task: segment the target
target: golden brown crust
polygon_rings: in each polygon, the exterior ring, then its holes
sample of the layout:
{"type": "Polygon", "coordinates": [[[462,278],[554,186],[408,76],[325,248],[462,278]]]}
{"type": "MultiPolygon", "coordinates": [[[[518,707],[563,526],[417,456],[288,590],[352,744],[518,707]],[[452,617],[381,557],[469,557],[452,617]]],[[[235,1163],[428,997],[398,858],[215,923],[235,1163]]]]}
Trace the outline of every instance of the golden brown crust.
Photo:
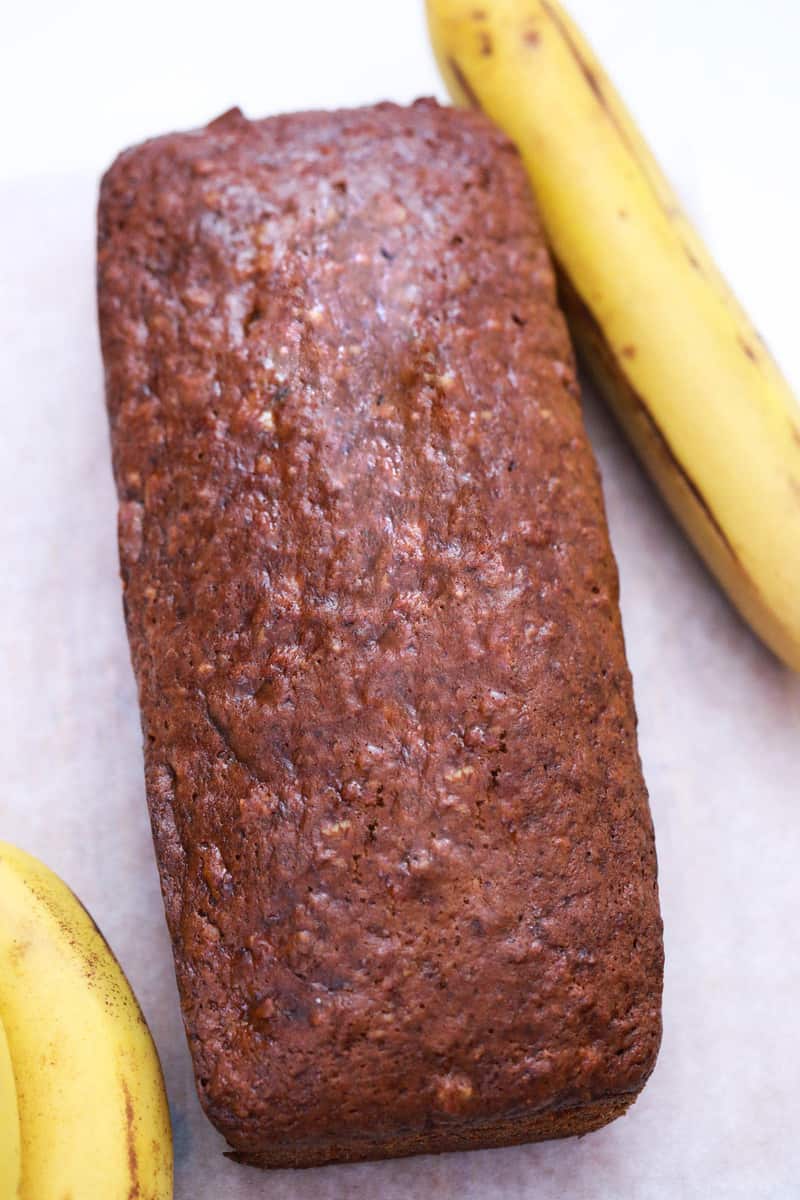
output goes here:
{"type": "Polygon", "coordinates": [[[104,180],[100,206],[99,303],[120,513],[120,549],[129,635],[143,712],[148,797],[186,1027],[203,1105],[234,1148],[250,1161],[313,1161],[523,1139],[614,1113],[648,1078],[660,1039],[661,938],[651,821],[636,748],[635,719],[599,481],[581,421],[571,350],[554,297],[554,278],[516,152],[482,117],[425,104],[247,121],[235,112],[192,134],[172,135],[122,155],[104,180]]]}

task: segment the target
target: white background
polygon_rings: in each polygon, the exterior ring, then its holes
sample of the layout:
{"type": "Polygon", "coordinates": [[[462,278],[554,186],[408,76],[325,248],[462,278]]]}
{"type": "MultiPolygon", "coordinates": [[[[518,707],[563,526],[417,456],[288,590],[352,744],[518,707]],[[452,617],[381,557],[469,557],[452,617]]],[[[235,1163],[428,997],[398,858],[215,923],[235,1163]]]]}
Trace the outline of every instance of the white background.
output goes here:
{"type": "MultiPolygon", "coordinates": [[[[116,580],[115,518],[94,318],[92,238],[97,175],[123,145],[169,128],[199,124],[237,102],[249,114],[441,93],[417,0],[140,1],[136,4],[34,1],[4,7],[0,62],[0,547],[4,566],[0,606],[0,834],[45,857],[82,894],[119,953],[147,1012],[164,1061],[175,1119],[178,1200],[323,1197],[572,1200],[675,1197],[788,1198],[800,1196],[800,938],[800,681],[778,666],[739,622],[673,526],[607,419],[587,395],[587,420],[602,464],[612,535],[621,570],[623,614],[640,715],[641,746],[657,829],[667,953],[664,1044],[656,1073],[628,1117],[585,1139],[534,1147],[266,1176],[225,1161],[221,1142],[198,1110],[181,1029],[145,814],[137,714],[116,580]]],[[[800,10],[796,0],[573,0],[572,8],[633,108],[693,216],[795,384],[800,389],[797,292],[800,275],[800,78],[796,68],[800,10]]]]}

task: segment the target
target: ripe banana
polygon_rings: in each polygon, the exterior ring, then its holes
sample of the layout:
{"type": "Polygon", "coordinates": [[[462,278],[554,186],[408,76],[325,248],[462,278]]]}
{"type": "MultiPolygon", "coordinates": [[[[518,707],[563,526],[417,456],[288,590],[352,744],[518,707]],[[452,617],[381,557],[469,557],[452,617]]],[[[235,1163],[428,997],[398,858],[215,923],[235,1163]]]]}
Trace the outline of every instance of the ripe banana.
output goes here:
{"type": "Polygon", "coordinates": [[[169,1116],[159,1060],[147,1026],[122,970],[88,913],[64,883],[38,861],[13,846],[0,842],[0,1015],[6,1031],[16,1083],[21,1144],[21,1183],[18,1195],[24,1200],[129,1200],[168,1200],[172,1195],[172,1151],[169,1116]]]}
{"type": "Polygon", "coordinates": [[[0,1200],[18,1200],[21,1168],[20,1133],[16,1088],[10,1054],[4,1028],[0,1021],[0,1200]]]}
{"type": "Polygon", "coordinates": [[[517,142],[532,182],[559,275],[562,303],[580,353],[675,515],[740,612],[778,657],[800,671],[800,410],[790,388],[688,220],[625,107],[584,38],[556,0],[427,0],[429,27],[438,63],[455,102],[481,108],[517,142]]]}

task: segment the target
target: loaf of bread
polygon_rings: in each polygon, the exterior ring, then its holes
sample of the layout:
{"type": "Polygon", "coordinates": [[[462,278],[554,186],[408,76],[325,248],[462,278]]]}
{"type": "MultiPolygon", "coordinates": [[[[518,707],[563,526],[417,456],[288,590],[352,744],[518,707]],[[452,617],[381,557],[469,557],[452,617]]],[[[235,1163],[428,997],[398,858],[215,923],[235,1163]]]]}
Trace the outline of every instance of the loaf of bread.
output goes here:
{"type": "Polygon", "coordinates": [[[186,1029],[203,1106],[241,1160],[262,1166],[295,1166],[512,1143],[586,1132],[622,1113],[647,1081],[659,1046],[662,947],[652,826],[636,746],[635,717],[598,473],[582,426],[574,366],[539,225],[516,150],[480,116],[423,103],[248,121],[235,109],[197,132],[166,136],[122,154],[103,180],[99,217],[99,309],[116,481],[125,611],[143,718],[147,793],[186,1029]]]}

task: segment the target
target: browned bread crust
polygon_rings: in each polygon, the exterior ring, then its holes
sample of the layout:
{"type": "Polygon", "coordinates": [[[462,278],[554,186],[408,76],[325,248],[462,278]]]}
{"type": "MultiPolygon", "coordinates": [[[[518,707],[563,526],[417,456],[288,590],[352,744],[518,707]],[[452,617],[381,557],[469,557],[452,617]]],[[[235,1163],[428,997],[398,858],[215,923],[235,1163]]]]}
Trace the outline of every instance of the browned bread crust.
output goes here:
{"type": "Polygon", "coordinates": [[[248,121],[235,111],[195,133],[166,136],[121,155],[103,181],[99,217],[99,307],[120,514],[120,548],[128,630],[141,701],[148,798],[186,1028],[203,1106],[242,1160],[269,1167],[502,1144],[587,1131],[622,1113],[646,1082],[659,1047],[662,947],[651,820],[636,747],[635,718],[598,474],[582,425],[572,355],[554,294],[553,275],[519,160],[511,145],[480,116],[423,103],[248,121]]]}

